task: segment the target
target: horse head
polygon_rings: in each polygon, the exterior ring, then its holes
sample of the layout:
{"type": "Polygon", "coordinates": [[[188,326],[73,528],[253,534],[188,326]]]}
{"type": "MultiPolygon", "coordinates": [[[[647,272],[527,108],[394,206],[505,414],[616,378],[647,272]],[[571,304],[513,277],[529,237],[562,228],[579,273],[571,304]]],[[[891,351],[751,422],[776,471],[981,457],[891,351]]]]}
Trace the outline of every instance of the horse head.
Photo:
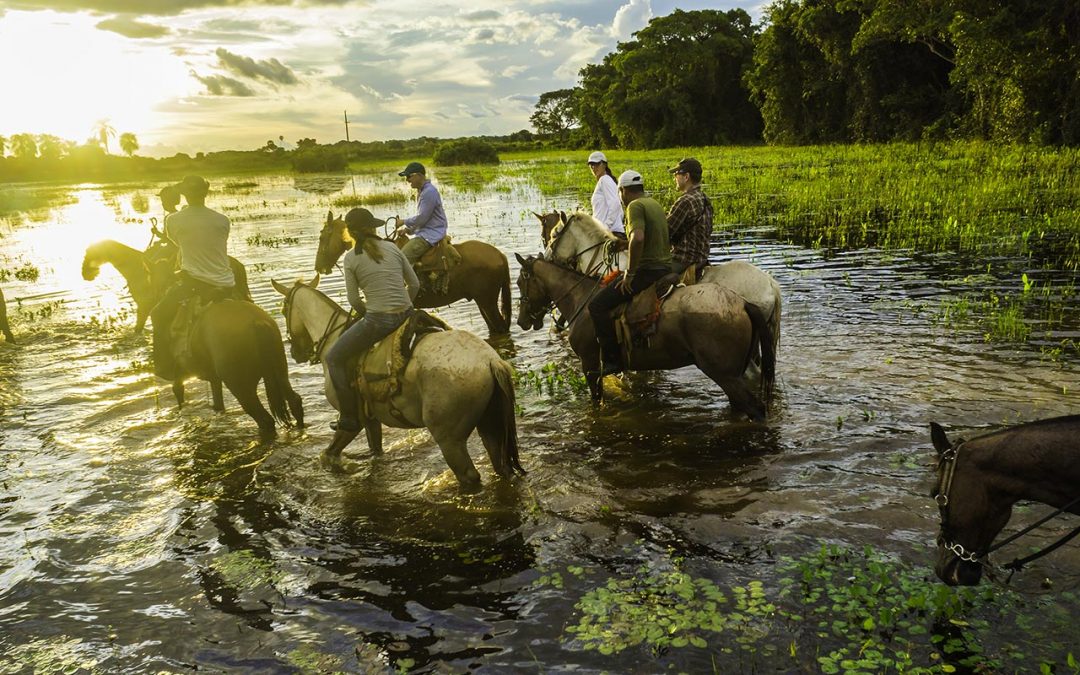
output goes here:
{"type": "Polygon", "coordinates": [[[82,278],[87,281],[92,281],[98,276],[102,262],[98,249],[100,248],[100,242],[95,244],[91,244],[86,250],[82,264],[82,278]]]}
{"type": "Polygon", "coordinates": [[[285,297],[282,311],[285,318],[286,334],[290,344],[290,356],[298,363],[310,362],[315,352],[315,339],[311,336],[311,331],[304,321],[304,313],[297,310],[296,296],[304,289],[316,289],[321,277],[317,274],[312,281],[306,283],[299,279],[290,288],[272,279],[272,286],[285,297]]]}
{"type": "Polygon", "coordinates": [[[518,325],[524,330],[538,330],[543,327],[544,317],[552,303],[545,286],[535,275],[533,269],[537,258],[531,256],[524,258],[515,252],[515,256],[521,267],[517,283],[519,290],[519,308],[518,325]]]}
{"type": "Polygon", "coordinates": [[[351,246],[351,240],[348,235],[344,220],[340,218],[335,218],[331,210],[327,215],[327,220],[320,233],[319,244],[316,255],[315,270],[321,274],[328,274],[340,258],[351,246]]]}
{"type": "Polygon", "coordinates": [[[939,507],[940,527],[937,539],[938,554],[934,572],[945,584],[971,586],[979,584],[990,547],[995,537],[1007,523],[1011,513],[1011,505],[996,505],[970,452],[961,452],[965,442],[951,443],[940,425],[931,422],[931,437],[938,456],[937,481],[931,495],[939,507]]]}
{"type": "Polygon", "coordinates": [[[566,218],[565,212],[554,211],[546,214],[540,214],[533,212],[533,215],[541,222],[541,234],[542,244],[545,248],[549,245],[552,233],[556,226],[565,222],[566,218]]]}

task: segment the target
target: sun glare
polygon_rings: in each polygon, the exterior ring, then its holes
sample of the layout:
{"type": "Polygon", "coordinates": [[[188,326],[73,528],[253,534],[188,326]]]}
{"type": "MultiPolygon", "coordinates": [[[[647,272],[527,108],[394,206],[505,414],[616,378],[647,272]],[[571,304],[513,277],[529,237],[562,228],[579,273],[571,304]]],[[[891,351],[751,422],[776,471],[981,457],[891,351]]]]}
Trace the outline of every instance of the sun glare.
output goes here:
{"type": "Polygon", "coordinates": [[[185,65],[164,47],[149,40],[133,40],[95,27],[102,18],[81,14],[60,14],[48,11],[30,12],[9,11],[0,16],[0,73],[0,87],[5,99],[0,117],[0,136],[18,133],[51,134],[77,142],[88,140],[98,120],[106,120],[116,133],[131,132],[137,136],[155,128],[155,106],[165,101],[188,94],[192,84],[185,65]]]}

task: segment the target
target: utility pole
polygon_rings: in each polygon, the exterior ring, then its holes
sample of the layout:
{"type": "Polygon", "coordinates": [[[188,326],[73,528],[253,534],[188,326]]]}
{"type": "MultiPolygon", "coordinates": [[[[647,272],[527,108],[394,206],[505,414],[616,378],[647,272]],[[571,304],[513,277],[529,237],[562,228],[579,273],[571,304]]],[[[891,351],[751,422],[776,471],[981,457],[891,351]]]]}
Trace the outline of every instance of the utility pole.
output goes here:
{"type": "Polygon", "coordinates": [[[347,111],[348,110],[344,111],[344,117],[346,136],[346,141],[349,142],[350,140],[349,134],[348,123],[347,111]]]}

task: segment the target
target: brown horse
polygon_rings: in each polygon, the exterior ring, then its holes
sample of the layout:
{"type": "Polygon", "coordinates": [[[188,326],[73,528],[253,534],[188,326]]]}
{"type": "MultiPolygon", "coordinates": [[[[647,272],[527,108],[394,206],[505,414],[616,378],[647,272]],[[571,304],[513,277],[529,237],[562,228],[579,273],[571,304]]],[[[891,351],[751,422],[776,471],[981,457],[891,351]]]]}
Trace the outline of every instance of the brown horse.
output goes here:
{"type": "MultiPolygon", "coordinates": [[[[175,246],[160,243],[142,252],[114,240],[103,240],[90,245],[86,250],[82,266],[82,277],[89,282],[96,278],[103,264],[112,264],[125,279],[129,290],[136,305],[136,332],[142,332],[151,311],[174,280],[172,272],[175,267],[177,253],[175,246]]],[[[230,264],[235,276],[238,294],[247,300],[251,299],[246,270],[243,264],[230,256],[230,264]]]]}
{"type": "MultiPolygon", "coordinates": [[[[770,398],[775,370],[775,353],[766,318],[761,310],[729,289],[713,284],[698,284],[677,289],[665,302],[656,333],[651,337],[649,346],[629,350],[628,361],[629,370],[668,370],[694,364],[725,391],[734,410],[745,412],[753,420],[764,420],[770,398]],[[761,350],[762,359],[760,396],[752,389],[744,374],[757,347],[761,350]]],[[[577,271],[550,261],[517,255],[521,270],[518,281],[520,306],[518,324],[525,329],[542,327],[545,314],[554,303],[563,316],[570,317],[569,344],[579,358],[594,401],[600,401],[603,393],[599,372],[600,356],[592,321],[588,319],[587,303],[599,281],[577,271]]]]}
{"type": "MultiPolygon", "coordinates": [[[[446,293],[435,293],[423,287],[414,302],[415,307],[432,308],[445,306],[462,299],[474,300],[481,313],[491,335],[505,334],[509,332],[512,317],[511,308],[509,265],[506,256],[495,247],[480,241],[466,241],[452,245],[461,256],[461,261],[450,273],[449,285],[446,293]]],[[[328,274],[340,258],[353,244],[346,230],[344,220],[337,218],[330,212],[320,234],[320,241],[316,257],[315,270],[321,274],[328,274]]]]}
{"type": "Polygon", "coordinates": [[[222,384],[226,386],[243,408],[256,422],[263,434],[274,434],[275,418],[285,426],[290,426],[293,418],[298,426],[303,426],[303,411],[301,399],[291,387],[283,343],[278,325],[268,313],[252,302],[228,299],[207,305],[195,320],[190,332],[190,358],[180,359],[179,368],[182,374],[173,381],[172,389],[181,407],[184,401],[184,378],[194,375],[211,383],[214,410],[224,411],[222,384]],[[257,388],[259,380],[263,381],[271,413],[267,412],[258,397],[257,388]]]}
{"type": "Polygon", "coordinates": [[[932,442],[938,454],[937,483],[932,495],[939,507],[941,520],[935,574],[948,585],[976,585],[980,581],[984,566],[988,565],[988,554],[998,547],[993,541],[1010,519],[1013,504],[1020,500],[1033,500],[1080,515],[1080,414],[1037,421],[951,444],[940,424],[930,423],[932,442]]]}
{"type": "Polygon", "coordinates": [[[0,330],[9,343],[15,343],[14,337],[10,329],[8,321],[6,301],[3,294],[2,289],[0,289],[0,330]]]}

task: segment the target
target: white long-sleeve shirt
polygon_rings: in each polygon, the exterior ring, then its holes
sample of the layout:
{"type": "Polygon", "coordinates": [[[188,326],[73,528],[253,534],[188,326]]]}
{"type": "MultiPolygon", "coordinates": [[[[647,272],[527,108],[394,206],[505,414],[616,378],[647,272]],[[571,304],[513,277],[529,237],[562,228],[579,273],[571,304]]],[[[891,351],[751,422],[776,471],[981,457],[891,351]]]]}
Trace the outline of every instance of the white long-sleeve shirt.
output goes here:
{"type": "Polygon", "coordinates": [[[611,232],[625,233],[623,221],[623,211],[615,181],[611,176],[605,173],[597,180],[591,200],[594,217],[608,227],[611,232]]]}

